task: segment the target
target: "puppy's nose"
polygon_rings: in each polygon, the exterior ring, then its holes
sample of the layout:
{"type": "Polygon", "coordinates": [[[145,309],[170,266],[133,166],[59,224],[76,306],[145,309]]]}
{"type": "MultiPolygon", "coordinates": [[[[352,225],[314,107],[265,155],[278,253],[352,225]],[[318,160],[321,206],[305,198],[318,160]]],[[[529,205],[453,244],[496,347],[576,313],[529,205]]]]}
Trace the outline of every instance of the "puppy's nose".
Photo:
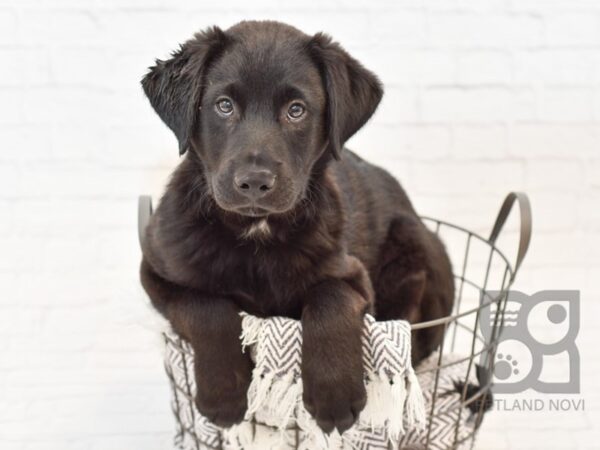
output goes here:
{"type": "Polygon", "coordinates": [[[234,183],[237,190],[239,192],[245,196],[254,200],[263,196],[273,188],[275,183],[275,176],[270,170],[254,170],[250,171],[242,171],[237,173],[234,177],[234,183]]]}

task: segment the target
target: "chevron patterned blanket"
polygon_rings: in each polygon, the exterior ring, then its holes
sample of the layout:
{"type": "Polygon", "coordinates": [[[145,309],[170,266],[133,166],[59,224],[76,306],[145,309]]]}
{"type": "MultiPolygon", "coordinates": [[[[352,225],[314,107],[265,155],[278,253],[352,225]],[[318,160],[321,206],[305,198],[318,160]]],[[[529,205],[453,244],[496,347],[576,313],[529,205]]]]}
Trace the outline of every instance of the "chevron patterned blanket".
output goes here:
{"type": "MultiPolygon", "coordinates": [[[[425,412],[432,399],[428,388],[423,395],[419,381],[431,389],[433,372],[425,370],[422,377],[417,378],[410,362],[410,325],[404,321],[377,322],[370,316],[366,316],[363,337],[363,355],[368,402],[358,421],[351,429],[340,435],[335,431],[329,435],[323,433],[303,406],[300,370],[302,331],[299,321],[278,317],[266,319],[243,315],[241,343],[256,363],[252,382],[248,392],[248,409],[244,422],[229,429],[218,428],[201,416],[193,406],[194,382],[192,374],[193,354],[188,344],[172,333],[167,333],[166,369],[174,389],[173,408],[178,424],[176,443],[181,449],[267,450],[303,449],[307,450],[330,449],[366,449],[417,448],[427,439],[423,429],[427,421],[425,412]]],[[[429,427],[440,442],[455,438],[457,410],[460,406],[460,396],[452,395],[437,400],[441,406],[456,415],[447,418],[436,416],[435,424],[429,427]]],[[[455,390],[452,378],[441,376],[439,389],[455,390]]],[[[453,372],[464,381],[465,366],[454,366],[453,372]]],[[[435,354],[423,363],[434,368],[437,361],[435,354]]],[[[450,448],[441,443],[438,447],[430,443],[431,448],[450,448]]]]}

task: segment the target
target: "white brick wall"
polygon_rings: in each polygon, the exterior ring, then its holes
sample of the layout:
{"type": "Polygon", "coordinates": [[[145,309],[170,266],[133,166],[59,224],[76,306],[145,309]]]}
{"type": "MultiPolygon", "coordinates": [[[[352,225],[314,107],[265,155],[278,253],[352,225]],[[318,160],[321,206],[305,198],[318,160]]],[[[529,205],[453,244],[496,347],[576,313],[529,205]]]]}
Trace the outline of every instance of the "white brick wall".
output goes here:
{"type": "Polygon", "coordinates": [[[177,160],[176,141],[150,109],[138,82],[155,57],[162,57],[197,30],[213,24],[225,27],[247,17],[285,20],[310,33],[325,29],[382,78],[388,94],[374,119],[350,143],[351,148],[394,172],[404,183],[420,212],[441,217],[487,234],[505,192],[524,189],[531,195],[535,224],[534,239],[517,287],[529,292],[551,288],[582,289],[582,329],[579,340],[583,371],[582,395],[586,400],[586,414],[541,412],[522,415],[497,412],[484,421],[479,448],[600,448],[600,393],[594,375],[600,367],[597,324],[600,270],[600,5],[597,0],[355,0],[284,2],[272,0],[214,2],[152,0],[0,0],[0,345],[0,448],[7,450],[61,449],[169,449],[172,423],[153,316],[149,311],[137,280],[136,196],[142,192],[158,195],[177,160]]]}

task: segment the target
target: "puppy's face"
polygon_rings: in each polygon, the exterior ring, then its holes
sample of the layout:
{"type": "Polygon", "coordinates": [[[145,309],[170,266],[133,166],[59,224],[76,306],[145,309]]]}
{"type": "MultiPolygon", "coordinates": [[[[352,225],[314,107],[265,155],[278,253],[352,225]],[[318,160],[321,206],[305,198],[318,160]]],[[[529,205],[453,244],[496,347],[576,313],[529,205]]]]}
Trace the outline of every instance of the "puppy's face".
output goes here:
{"type": "Polygon", "coordinates": [[[284,213],[292,209],[306,194],[311,175],[317,162],[339,157],[344,142],[365,123],[374,111],[383,93],[378,80],[325,35],[308,36],[289,26],[274,22],[243,22],[224,32],[216,28],[198,34],[167,61],[159,61],[142,82],[145,91],[156,111],[179,139],[181,154],[190,149],[201,162],[208,189],[218,206],[227,211],[246,216],[257,217],[284,213]]]}
{"type": "Polygon", "coordinates": [[[316,65],[306,50],[305,43],[298,39],[271,40],[269,35],[260,35],[235,41],[207,70],[201,104],[201,119],[194,147],[200,155],[205,167],[207,180],[217,204],[223,209],[245,215],[260,216],[289,211],[305,193],[312,167],[324,151],[327,137],[324,132],[326,96],[321,77],[316,65]]]}

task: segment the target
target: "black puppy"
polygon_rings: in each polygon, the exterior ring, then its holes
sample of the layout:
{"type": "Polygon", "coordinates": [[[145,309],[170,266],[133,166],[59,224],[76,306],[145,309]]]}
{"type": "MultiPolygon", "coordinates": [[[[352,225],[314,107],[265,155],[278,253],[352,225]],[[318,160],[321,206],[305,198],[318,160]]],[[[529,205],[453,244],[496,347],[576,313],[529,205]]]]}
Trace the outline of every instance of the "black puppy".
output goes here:
{"type": "MultiPolygon", "coordinates": [[[[198,410],[217,424],[227,426],[242,420],[246,407],[246,391],[251,379],[252,362],[240,348],[241,310],[260,316],[283,315],[302,320],[304,405],[326,432],[336,427],[341,433],[353,424],[365,403],[361,349],[362,316],[369,311],[381,320],[403,318],[415,322],[449,315],[453,301],[453,284],[450,264],[440,240],[423,226],[398,182],[390,175],[343,148],[343,144],[371,117],[382,96],[382,86],[375,76],[322,33],[311,37],[292,27],[274,22],[243,22],[225,31],[213,27],[189,40],[168,61],[159,61],[142,80],[143,88],[156,112],[178,137],[180,153],[185,155],[147,229],[141,269],[141,280],[154,305],[194,348],[198,410]]],[[[439,344],[443,330],[436,328],[414,334],[413,361],[421,360],[439,344]]]]}

